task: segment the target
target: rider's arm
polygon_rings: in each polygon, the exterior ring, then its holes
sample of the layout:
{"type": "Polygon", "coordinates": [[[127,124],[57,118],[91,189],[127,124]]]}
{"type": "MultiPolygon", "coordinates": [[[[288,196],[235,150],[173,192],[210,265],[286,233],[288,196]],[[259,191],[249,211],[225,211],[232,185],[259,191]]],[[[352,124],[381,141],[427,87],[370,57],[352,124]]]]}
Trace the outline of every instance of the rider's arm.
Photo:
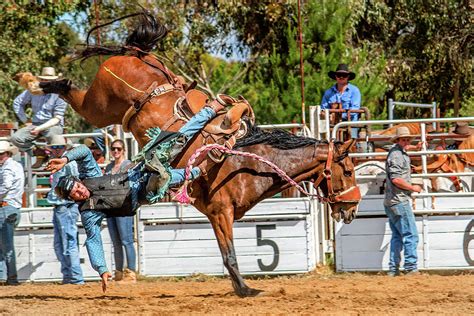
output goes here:
{"type": "Polygon", "coordinates": [[[14,99],[13,104],[13,108],[14,112],[18,118],[22,123],[25,123],[28,119],[25,112],[25,106],[29,103],[31,102],[31,95],[28,91],[24,91],[14,99]]]}
{"type": "Polygon", "coordinates": [[[106,272],[108,272],[108,269],[106,263],[101,235],[101,224],[105,214],[101,212],[89,210],[85,210],[81,212],[81,220],[84,228],[86,232],[87,238],[85,243],[86,247],[92,267],[96,271],[101,275],[106,272]]]}
{"type": "Polygon", "coordinates": [[[102,172],[99,166],[95,160],[92,153],[89,148],[85,145],[81,145],[76,147],[64,154],[63,158],[66,158],[68,162],[72,161],[76,161],[78,165],[79,177],[80,179],[102,176],[102,172]]]}

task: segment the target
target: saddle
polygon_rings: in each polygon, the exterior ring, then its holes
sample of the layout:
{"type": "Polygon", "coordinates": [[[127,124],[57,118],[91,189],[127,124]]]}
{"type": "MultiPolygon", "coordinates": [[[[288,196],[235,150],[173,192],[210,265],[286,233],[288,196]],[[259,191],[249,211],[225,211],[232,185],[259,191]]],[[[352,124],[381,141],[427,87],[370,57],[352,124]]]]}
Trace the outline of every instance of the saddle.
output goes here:
{"type": "MultiPolygon", "coordinates": [[[[188,121],[197,113],[206,106],[212,106],[212,102],[217,102],[229,108],[230,109],[218,112],[216,117],[207,123],[200,133],[204,136],[205,141],[203,145],[216,143],[224,146],[230,149],[235,145],[236,140],[245,136],[248,130],[248,127],[244,117],[248,118],[251,123],[254,124],[255,118],[253,110],[247,100],[240,95],[238,99],[222,94],[217,95],[216,100],[210,100],[206,94],[198,90],[193,89],[186,92],[185,96],[176,102],[174,110],[174,116],[167,121],[162,129],[165,130],[178,120],[188,121]]],[[[219,162],[223,160],[223,154],[219,151],[209,151],[209,157],[215,162],[219,162]]]]}

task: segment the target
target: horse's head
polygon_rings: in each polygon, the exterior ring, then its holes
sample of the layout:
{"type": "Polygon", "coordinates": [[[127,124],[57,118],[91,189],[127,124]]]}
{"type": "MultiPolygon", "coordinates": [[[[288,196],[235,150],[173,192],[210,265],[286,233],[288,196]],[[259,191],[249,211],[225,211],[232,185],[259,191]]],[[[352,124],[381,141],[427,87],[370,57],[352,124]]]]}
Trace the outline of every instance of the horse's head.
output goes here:
{"type": "Polygon", "coordinates": [[[330,163],[326,163],[326,168],[324,172],[325,180],[320,183],[320,187],[327,199],[332,211],[331,216],[337,221],[343,219],[344,223],[349,224],[355,218],[358,205],[361,199],[359,188],[356,183],[354,166],[352,161],[348,154],[355,143],[355,140],[350,140],[342,144],[337,142],[334,146],[330,145],[328,150],[333,152],[332,154],[328,153],[328,159],[330,159],[330,163]]]}
{"type": "Polygon", "coordinates": [[[12,79],[18,82],[20,86],[29,91],[33,94],[36,95],[40,95],[44,94],[42,90],[39,86],[40,82],[36,76],[29,72],[21,72],[16,74],[15,74],[12,79]]]}

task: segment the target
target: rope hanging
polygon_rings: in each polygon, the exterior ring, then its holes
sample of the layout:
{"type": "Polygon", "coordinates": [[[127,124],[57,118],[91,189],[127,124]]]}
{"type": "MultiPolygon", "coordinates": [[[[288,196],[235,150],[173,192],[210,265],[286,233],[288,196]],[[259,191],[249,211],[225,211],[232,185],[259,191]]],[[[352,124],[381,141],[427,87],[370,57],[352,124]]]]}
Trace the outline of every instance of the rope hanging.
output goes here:
{"type": "Polygon", "coordinates": [[[190,183],[189,179],[193,165],[198,157],[214,149],[215,149],[230,155],[234,155],[252,158],[264,163],[271,167],[280,177],[288,182],[293,186],[297,188],[300,192],[311,197],[316,197],[320,202],[324,198],[317,193],[313,194],[308,192],[302,187],[292,179],[282,170],[278,166],[264,158],[258,155],[251,153],[238,151],[229,149],[221,145],[215,144],[211,144],[209,145],[205,145],[201,147],[192,155],[188,161],[185,172],[185,181],[181,188],[177,191],[179,192],[173,196],[173,200],[184,204],[188,204],[192,203],[194,199],[190,198],[187,189],[190,183]]]}

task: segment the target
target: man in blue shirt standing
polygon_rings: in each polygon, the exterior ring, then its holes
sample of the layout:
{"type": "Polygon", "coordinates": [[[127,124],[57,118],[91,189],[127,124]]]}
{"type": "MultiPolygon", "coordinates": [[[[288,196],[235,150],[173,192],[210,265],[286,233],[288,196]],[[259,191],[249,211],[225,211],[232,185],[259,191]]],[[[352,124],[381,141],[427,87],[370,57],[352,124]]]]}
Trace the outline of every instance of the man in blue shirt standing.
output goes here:
{"type": "MultiPolygon", "coordinates": [[[[33,142],[41,136],[46,137],[49,144],[53,135],[61,135],[63,131],[64,119],[65,112],[68,104],[56,94],[33,95],[30,91],[26,90],[17,96],[13,102],[13,108],[16,115],[20,121],[27,125],[21,128],[11,136],[11,142],[23,152],[27,152],[29,155],[33,155],[33,142]],[[25,107],[31,103],[32,112],[31,125],[28,121],[28,118],[25,112],[25,107]]],[[[59,78],[56,74],[54,67],[44,67],[41,74],[37,77],[42,81],[55,80],[59,78]]],[[[32,167],[39,168],[45,162],[46,158],[44,150],[38,149],[34,151],[37,160],[32,167]]]]}
{"type": "MultiPolygon", "coordinates": [[[[78,233],[77,222],[79,215],[78,205],[73,201],[69,199],[63,199],[57,196],[54,190],[62,176],[79,176],[77,164],[74,160],[65,165],[62,169],[52,175],[51,180],[51,190],[47,196],[47,202],[54,206],[53,218],[54,236],[54,247],[55,253],[61,265],[61,272],[63,276],[62,284],[84,284],[83,275],[80,263],[80,258],[78,240],[78,233]]],[[[46,146],[46,150],[51,158],[60,158],[70,149],[71,145],[67,144],[66,141],[62,135],[54,135],[50,144],[46,146]]]]}
{"type": "MultiPolygon", "coordinates": [[[[360,90],[356,86],[349,83],[349,81],[355,79],[355,73],[349,71],[347,64],[339,64],[336,71],[330,71],[328,74],[330,78],[336,80],[336,84],[325,91],[321,103],[321,109],[332,109],[337,108],[340,104],[340,108],[348,110],[360,109],[361,99],[361,95],[360,90]]],[[[351,128],[351,138],[357,138],[358,134],[358,128],[351,128]]],[[[359,116],[358,113],[351,113],[350,120],[353,121],[358,121],[359,116]]],[[[347,122],[347,113],[342,113],[342,120],[347,122]]]]}

